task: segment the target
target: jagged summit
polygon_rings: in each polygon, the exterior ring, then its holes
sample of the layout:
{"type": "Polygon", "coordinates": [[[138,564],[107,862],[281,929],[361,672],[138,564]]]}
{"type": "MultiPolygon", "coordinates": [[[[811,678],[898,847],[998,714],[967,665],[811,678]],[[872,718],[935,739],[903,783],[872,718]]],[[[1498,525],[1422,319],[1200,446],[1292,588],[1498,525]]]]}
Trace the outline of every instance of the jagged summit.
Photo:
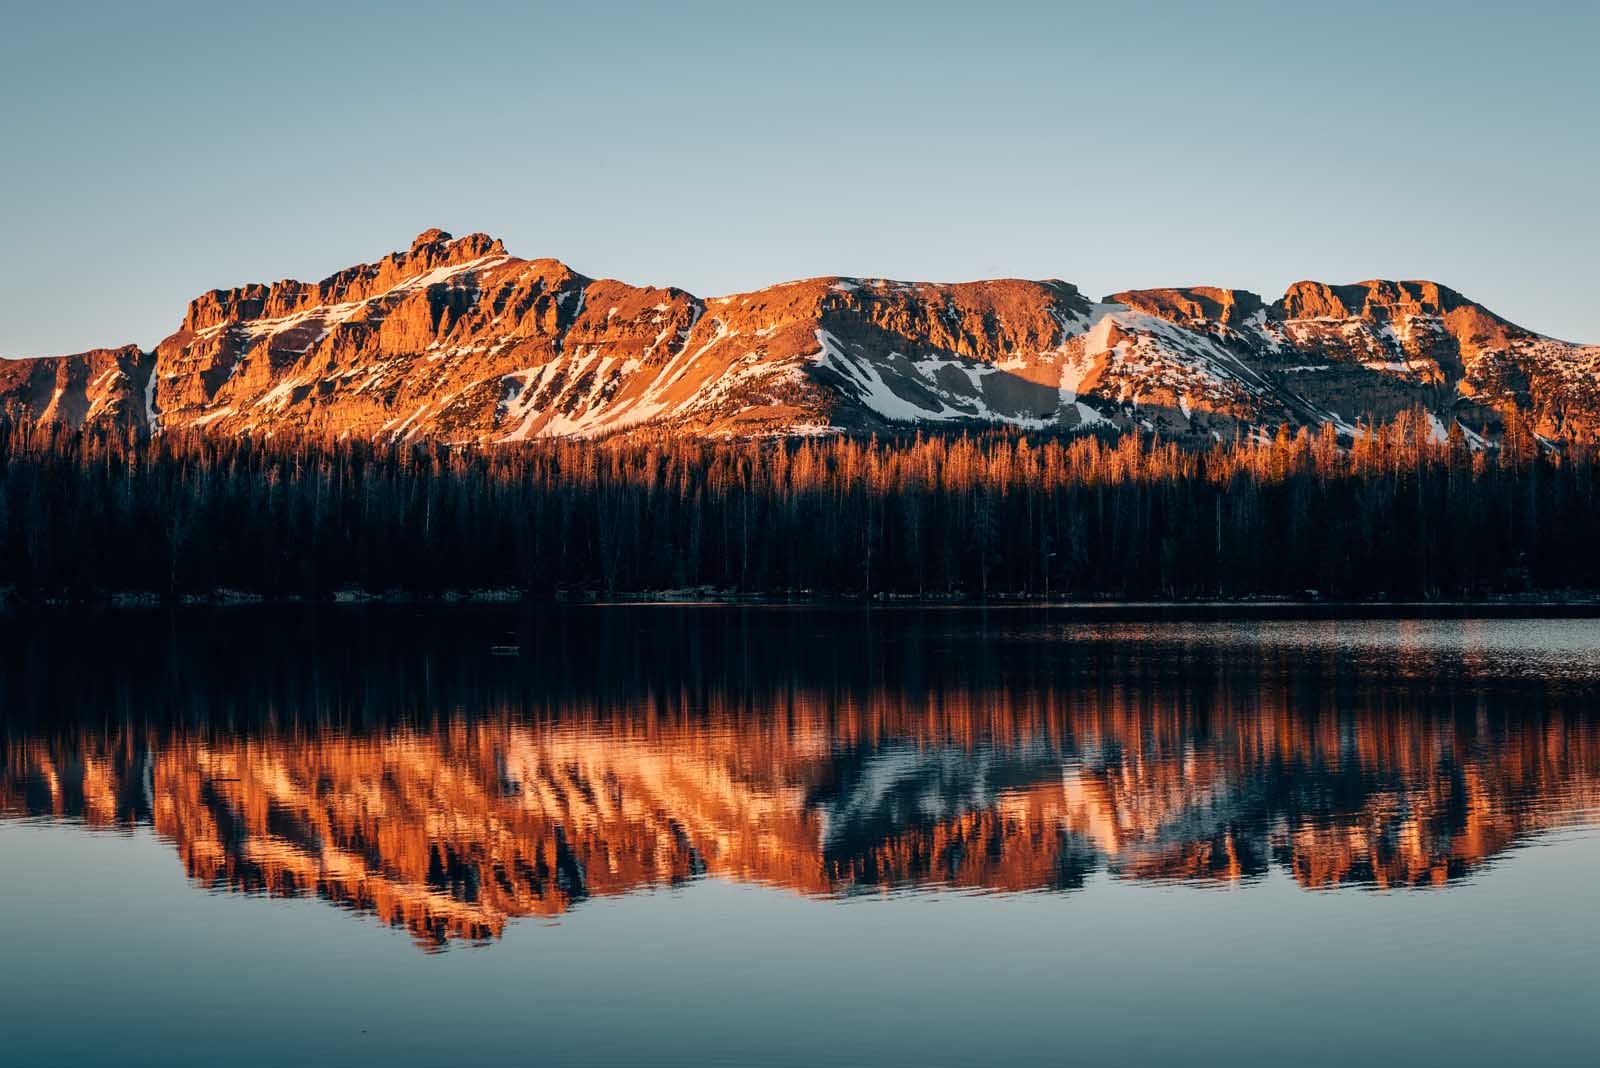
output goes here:
{"type": "Polygon", "coordinates": [[[213,290],[191,301],[180,331],[198,331],[222,322],[282,317],[300,309],[333,303],[363,300],[435,269],[463,264],[506,253],[500,241],[480,232],[457,240],[441,229],[426,230],[413,241],[409,251],[392,253],[378,261],[341,270],[315,284],[289,279],[269,284],[256,283],[227,290],[213,290]]]}
{"type": "Polygon", "coordinates": [[[411,251],[415,252],[421,247],[454,240],[451,234],[439,228],[430,228],[420,233],[412,242],[411,251]]]}
{"type": "Polygon", "coordinates": [[[1107,296],[1104,302],[1126,304],[1173,322],[1192,321],[1214,322],[1227,326],[1236,326],[1264,308],[1262,297],[1249,291],[1207,286],[1124,291],[1107,296]]]}
{"type": "Polygon", "coordinates": [[[1492,437],[1507,404],[1522,410],[1547,436],[1600,429],[1600,348],[1559,343],[1512,324],[1446,286],[1431,281],[1297,282],[1273,303],[1249,291],[1211,285],[1127,290],[1094,302],[1060,279],[929,283],[835,276],[800,280],[721,298],[584,276],[557,260],[515,258],[493,236],[431,228],[400,250],[310,283],[291,279],[209,291],[191,301],[177,331],[147,353],[131,347],[0,365],[0,410],[72,425],[115,425],[151,433],[186,428],[233,434],[312,433],[493,442],[566,435],[598,436],[640,430],[732,436],[998,425],[1027,429],[1137,427],[1181,438],[1211,439],[1257,429],[1329,424],[1348,432],[1358,420],[1425,404],[1441,431],[1457,422],[1468,436],[1492,437]]]}
{"type": "Polygon", "coordinates": [[[1388,314],[1390,309],[1400,309],[1440,315],[1472,303],[1458,293],[1435,282],[1423,280],[1398,281],[1373,279],[1346,285],[1335,285],[1307,280],[1292,284],[1278,304],[1287,318],[1348,317],[1388,314]]]}

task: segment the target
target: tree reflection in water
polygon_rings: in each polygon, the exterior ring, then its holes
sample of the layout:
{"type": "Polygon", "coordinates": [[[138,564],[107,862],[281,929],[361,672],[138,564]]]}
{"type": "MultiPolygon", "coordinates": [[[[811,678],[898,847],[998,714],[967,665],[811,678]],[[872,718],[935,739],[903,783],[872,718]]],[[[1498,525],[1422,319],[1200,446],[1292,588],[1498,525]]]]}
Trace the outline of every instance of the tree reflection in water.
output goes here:
{"type": "Polygon", "coordinates": [[[101,829],[147,824],[173,843],[190,877],[212,888],[281,895],[312,894],[405,928],[424,946],[500,938],[509,918],[561,914],[586,898],[716,876],[825,896],[890,891],[1070,891],[1093,877],[1224,885],[1282,869],[1303,887],[1430,887],[1461,879],[1542,831],[1592,818],[1600,806],[1600,722],[1584,701],[1600,655],[1591,621],[1092,622],[1040,612],[633,609],[566,609],[533,615],[387,610],[342,616],[258,612],[140,627],[138,617],[104,617],[85,627],[37,626],[12,644],[0,754],[0,816],[74,820],[101,829]],[[66,670],[88,642],[105,651],[95,672],[66,670]],[[490,642],[519,645],[518,658],[488,657],[490,642]]]}

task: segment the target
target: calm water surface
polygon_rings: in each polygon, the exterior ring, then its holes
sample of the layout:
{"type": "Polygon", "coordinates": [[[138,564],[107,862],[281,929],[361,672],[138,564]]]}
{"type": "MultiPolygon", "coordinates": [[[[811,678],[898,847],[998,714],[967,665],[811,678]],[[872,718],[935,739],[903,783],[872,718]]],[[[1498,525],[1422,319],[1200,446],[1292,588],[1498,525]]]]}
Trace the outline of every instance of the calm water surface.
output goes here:
{"type": "Polygon", "coordinates": [[[0,621],[0,1063],[1054,1064],[1058,1062],[1594,1064],[1600,1029],[1600,619],[1210,619],[1130,611],[576,607],[560,610],[412,609],[117,614],[0,621]]]}

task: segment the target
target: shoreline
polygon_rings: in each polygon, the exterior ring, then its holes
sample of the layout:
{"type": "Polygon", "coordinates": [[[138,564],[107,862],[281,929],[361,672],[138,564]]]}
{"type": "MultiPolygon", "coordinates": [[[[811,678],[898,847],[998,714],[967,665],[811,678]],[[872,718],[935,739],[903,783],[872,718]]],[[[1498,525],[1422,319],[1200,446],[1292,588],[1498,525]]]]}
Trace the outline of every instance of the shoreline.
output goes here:
{"type": "Polygon", "coordinates": [[[530,610],[643,607],[714,608],[907,609],[1029,609],[1070,612],[1166,611],[1351,613],[1363,609],[1385,613],[1416,612],[1593,610],[1600,615],[1600,590],[1548,590],[1474,598],[1406,599],[1402,600],[1272,596],[1176,599],[1122,598],[1104,593],[1069,599],[1019,595],[997,595],[986,598],[964,595],[761,594],[709,589],[666,590],[602,594],[591,590],[539,598],[515,589],[448,591],[441,593],[342,591],[316,597],[297,595],[272,596],[224,589],[205,594],[164,596],[146,591],[119,591],[91,598],[50,598],[29,602],[0,589],[0,618],[42,614],[93,612],[132,612],[266,608],[334,609],[408,607],[431,609],[502,607],[530,610]]]}

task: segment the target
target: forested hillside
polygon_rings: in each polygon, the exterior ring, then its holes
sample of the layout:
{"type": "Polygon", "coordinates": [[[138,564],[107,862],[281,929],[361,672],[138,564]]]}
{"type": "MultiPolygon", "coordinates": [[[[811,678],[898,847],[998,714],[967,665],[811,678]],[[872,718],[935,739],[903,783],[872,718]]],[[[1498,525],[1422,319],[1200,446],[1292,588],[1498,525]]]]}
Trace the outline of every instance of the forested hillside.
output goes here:
{"type": "Polygon", "coordinates": [[[1269,596],[1460,598],[1540,590],[1600,589],[1600,513],[1594,448],[1578,441],[1548,446],[1510,411],[1502,448],[1473,450],[1457,430],[1446,437],[1418,410],[1342,443],[1332,429],[1221,443],[1197,452],[1145,435],[1030,438],[1005,434],[878,440],[840,437],[718,444],[686,439],[537,442],[490,448],[301,438],[258,440],[172,431],[145,441],[129,433],[0,422],[0,585],[22,602],[144,591],[166,598],[233,590],[271,596],[513,589],[533,599],[691,589],[784,596],[871,595],[1177,598],[1269,596]]]}

